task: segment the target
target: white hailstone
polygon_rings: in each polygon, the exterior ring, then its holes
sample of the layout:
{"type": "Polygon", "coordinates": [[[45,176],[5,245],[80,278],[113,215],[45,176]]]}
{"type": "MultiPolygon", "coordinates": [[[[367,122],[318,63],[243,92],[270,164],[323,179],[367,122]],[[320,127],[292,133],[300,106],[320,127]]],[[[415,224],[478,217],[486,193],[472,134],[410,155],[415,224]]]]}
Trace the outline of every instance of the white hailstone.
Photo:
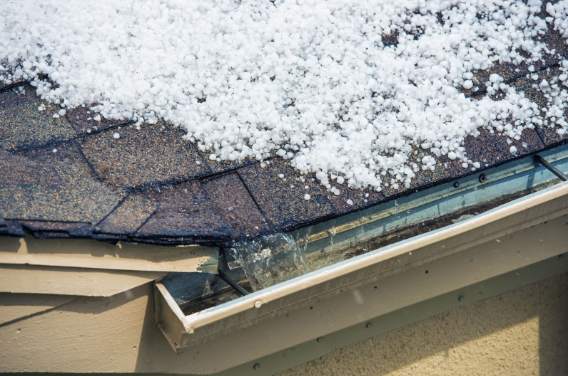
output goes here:
{"type": "Polygon", "coordinates": [[[209,160],[212,160],[213,161],[217,159],[217,156],[214,154],[210,154],[209,156],[209,160]]]}
{"type": "Polygon", "coordinates": [[[352,200],[350,199],[349,198],[346,202],[349,206],[353,206],[354,204],[352,200]]]}
{"type": "Polygon", "coordinates": [[[61,109],[58,113],[60,116],[64,116],[66,114],[66,110],[65,109],[61,109]]]}
{"type": "Polygon", "coordinates": [[[56,113],[55,115],[54,113],[52,117],[55,118],[60,118],[60,115],[56,113]]]}
{"type": "Polygon", "coordinates": [[[305,200],[310,200],[311,196],[309,194],[305,194],[304,197],[305,200]]]}
{"type": "Polygon", "coordinates": [[[58,152],[57,151],[57,149],[55,148],[51,151],[54,153],[58,152]]]}
{"type": "Polygon", "coordinates": [[[113,134],[113,138],[115,139],[119,139],[120,138],[120,134],[118,132],[114,132],[113,134]]]}
{"type": "MultiPolygon", "coordinates": [[[[539,80],[533,65],[548,48],[534,37],[552,27],[568,39],[568,0],[547,3],[545,16],[540,15],[539,1],[491,0],[463,3],[415,0],[391,1],[376,0],[324,1],[197,0],[190,2],[155,0],[91,1],[31,0],[3,2],[0,20],[0,82],[31,80],[41,98],[69,109],[89,105],[95,119],[135,120],[137,126],[164,120],[185,130],[188,138],[216,160],[259,159],[262,167],[270,164],[262,159],[275,155],[288,160],[301,174],[315,174],[322,185],[329,186],[334,174],[336,183],[379,191],[384,185],[399,186],[391,178],[407,186],[420,166],[413,167],[408,155],[420,147],[429,158],[421,167],[434,171],[443,155],[464,164],[467,160],[463,146],[466,135],[476,135],[480,126],[512,138],[544,117],[557,119],[557,132],[566,132],[568,123],[549,106],[536,116],[531,101],[504,82],[499,74],[491,74],[487,87],[490,94],[502,89],[505,94],[498,102],[487,96],[477,100],[460,94],[458,89],[475,90],[472,71],[491,69],[494,64],[529,65],[532,80],[539,80]],[[398,33],[398,45],[382,46],[381,34],[398,33]],[[90,41],[81,48],[76,48],[77,40],[90,41]],[[488,14],[492,17],[477,18],[477,14],[488,14]],[[437,15],[450,22],[440,23],[437,15]]],[[[548,80],[550,97],[566,102],[568,91],[548,80]]],[[[560,82],[567,81],[568,61],[560,61],[560,82]]]]}
{"type": "Polygon", "coordinates": [[[510,153],[513,154],[517,153],[517,148],[515,146],[511,146],[510,149],[510,153]]]}
{"type": "Polygon", "coordinates": [[[471,89],[473,86],[473,82],[471,80],[467,80],[463,82],[462,87],[467,90],[471,89]]]}

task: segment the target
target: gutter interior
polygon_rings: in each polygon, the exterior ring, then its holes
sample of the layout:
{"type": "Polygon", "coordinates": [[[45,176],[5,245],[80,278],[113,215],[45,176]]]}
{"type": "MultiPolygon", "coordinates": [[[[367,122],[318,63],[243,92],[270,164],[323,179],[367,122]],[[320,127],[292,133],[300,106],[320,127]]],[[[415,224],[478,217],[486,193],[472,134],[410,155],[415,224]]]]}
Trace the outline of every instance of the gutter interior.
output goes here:
{"type": "MultiPolygon", "coordinates": [[[[267,236],[257,240],[238,243],[224,249],[219,260],[219,267],[243,288],[249,292],[254,292],[328,266],[366,253],[397,242],[460,222],[522,197],[559,183],[559,179],[539,164],[534,162],[532,156],[485,171],[463,180],[452,182],[445,187],[430,188],[430,199],[424,200],[428,193],[417,192],[410,196],[401,207],[412,207],[398,212],[396,201],[393,208],[366,210],[340,218],[292,232],[267,236]],[[367,214],[376,216],[380,217],[383,212],[385,217],[372,222],[365,221],[367,214]],[[461,205],[452,202],[472,195],[471,204],[464,198],[461,205]],[[437,214],[432,215],[432,208],[436,208],[437,214]]],[[[216,275],[175,273],[168,276],[162,281],[185,314],[189,315],[233,300],[243,296],[216,275]]],[[[561,146],[543,155],[562,171],[568,171],[568,146],[561,146]]]]}

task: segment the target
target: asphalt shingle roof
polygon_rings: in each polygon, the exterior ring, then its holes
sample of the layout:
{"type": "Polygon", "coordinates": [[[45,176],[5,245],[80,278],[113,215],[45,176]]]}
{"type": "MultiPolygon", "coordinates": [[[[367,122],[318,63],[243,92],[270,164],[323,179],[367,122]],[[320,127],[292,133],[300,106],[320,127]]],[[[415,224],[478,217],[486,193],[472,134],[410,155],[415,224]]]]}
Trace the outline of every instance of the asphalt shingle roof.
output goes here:
{"type": "MultiPolygon", "coordinates": [[[[300,175],[284,160],[275,157],[263,168],[258,161],[228,162],[211,161],[192,143],[182,138],[184,131],[167,124],[143,125],[138,130],[130,123],[104,119],[100,122],[90,119],[94,114],[86,108],[74,109],[58,119],[52,117],[60,108],[38,98],[33,87],[24,85],[20,88],[0,88],[0,235],[23,236],[27,231],[37,237],[82,237],[113,241],[120,240],[166,244],[199,243],[219,243],[293,229],[374,205],[423,188],[471,174],[471,170],[461,167],[461,162],[441,157],[436,171],[420,171],[409,189],[387,187],[381,193],[344,188],[338,196],[322,188],[314,177],[300,175]],[[46,111],[37,111],[40,104],[45,105],[46,111]],[[303,199],[306,193],[310,194],[311,200],[303,199]],[[121,138],[113,138],[116,131],[121,138]]],[[[550,128],[525,129],[520,140],[508,142],[507,137],[484,130],[478,137],[467,136],[465,143],[466,152],[472,160],[483,161],[482,170],[566,142],[567,134],[562,137],[550,128]],[[508,150],[514,145],[519,153],[513,156],[508,150]]],[[[491,73],[499,73],[508,82],[536,103],[543,104],[546,100],[542,92],[534,88],[526,64],[515,66],[498,64],[488,71],[478,72],[473,79],[478,92],[462,90],[466,96],[480,97],[486,95],[484,84],[491,73]]],[[[561,58],[568,58],[568,44],[556,33],[552,31],[540,37],[554,51],[535,66],[543,80],[559,74],[558,64],[561,58]]],[[[422,158],[421,150],[409,157],[417,161],[422,158]]],[[[384,39],[396,44],[396,34],[384,39]]]]}

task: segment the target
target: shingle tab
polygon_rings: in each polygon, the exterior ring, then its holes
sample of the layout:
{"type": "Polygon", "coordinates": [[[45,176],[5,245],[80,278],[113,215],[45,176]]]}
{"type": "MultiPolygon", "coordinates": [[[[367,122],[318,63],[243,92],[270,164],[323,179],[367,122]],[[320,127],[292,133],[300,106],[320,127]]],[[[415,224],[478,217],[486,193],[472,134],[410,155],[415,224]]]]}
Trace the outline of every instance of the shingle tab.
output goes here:
{"type": "Polygon", "coordinates": [[[145,223],[158,207],[156,203],[141,196],[131,194],[123,201],[101,222],[96,226],[94,232],[109,234],[118,234],[127,235],[133,233],[145,223]]]}
{"type": "MultiPolygon", "coordinates": [[[[59,145],[55,154],[50,147],[21,153],[19,156],[28,160],[26,165],[31,176],[35,176],[34,166],[50,166],[58,176],[59,180],[48,180],[49,185],[45,185],[41,180],[36,184],[27,184],[32,180],[23,177],[24,185],[0,185],[0,217],[61,222],[82,222],[97,223],[109,213],[126,194],[122,190],[110,187],[97,180],[91,169],[82,156],[76,144],[72,143],[64,145],[59,145]]],[[[21,168],[14,165],[15,169],[21,168]]]]}
{"type": "Polygon", "coordinates": [[[210,173],[210,169],[204,162],[191,143],[181,138],[185,133],[178,128],[167,127],[162,123],[155,125],[144,124],[139,130],[132,126],[122,127],[86,137],[81,143],[82,151],[97,173],[101,180],[111,185],[127,187],[151,185],[167,182],[189,180],[194,177],[210,173]],[[119,135],[118,139],[114,137],[115,132],[119,135]]]}
{"type": "MultiPolygon", "coordinates": [[[[557,77],[562,73],[558,67],[552,67],[552,68],[538,72],[538,79],[534,80],[528,76],[515,81],[511,85],[515,87],[517,91],[521,91],[532,101],[538,104],[540,109],[544,109],[548,102],[548,100],[543,92],[538,85],[544,80],[551,82],[553,78],[557,77]]],[[[546,146],[549,146],[563,142],[568,138],[568,134],[560,135],[557,133],[557,129],[548,125],[536,125],[536,131],[546,146]]],[[[568,108],[564,113],[565,118],[568,118],[568,108]]]]}
{"type": "Polygon", "coordinates": [[[286,161],[279,159],[274,159],[263,169],[258,163],[238,170],[239,174],[261,210],[267,219],[273,224],[276,229],[285,229],[315,221],[334,214],[334,210],[326,193],[314,178],[300,175],[286,161]],[[305,194],[311,195],[309,200],[304,199],[305,194]]]}
{"type": "Polygon", "coordinates": [[[67,222],[61,221],[57,222],[53,221],[22,221],[21,224],[26,230],[32,232],[37,237],[41,237],[44,233],[51,237],[58,232],[58,237],[70,237],[74,236],[81,237],[90,237],[91,235],[92,224],[83,222],[67,222]]]}
{"type": "MultiPolygon", "coordinates": [[[[498,74],[503,77],[505,82],[511,82],[524,77],[532,72],[538,72],[544,69],[555,66],[563,59],[568,58],[568,45],[563,38],[554,28],[550,27],[543,35],[537,35],[534,39],[545,44],[549,50],[544,51],[541,59],[533,62],[522,62],[518,64],[495,62],[493,66],[489,69],[475,72],[473,80],[474,86],[471,90],[465,90],[461,87],[460,90],[467,95],[477,95],[485,92],[486,87],[485,83],[489,80],[490,75],[494,73],[498,74]]],[[[543,19],[549,16],[545,10],[547,1],[544,1],[542,7],[543,11],[539,14],[543,19]]]]}
{"type": "Polygon", "coordinates": [[[151,190],[140,195],[160,207],[134,235],[138,237],[186,237],[196,239],[229,239],[232,233],[227,223],[217,211],[213,202],[209,199],[199,181],[192,181],[151,190]]]}
{"type": "Polygon", "coordinates": [[[63,184],[60,178],[52,166],[39,164],[21,155],[14,154],[0,149],[0,186],[29,186],[34,185],[45,186],[63,184]]]}
{"type": "Polygon", "coordinates": [[[339,196],[332,193],[327,194],[334,210],[335,214],[339,215],[348,213],[360,209],[372,206],[385,200],[385,198],[383,194],[379,192],[368,190],[353,189],[346,186],[342,186],[338,188],[339,190],[339,196]]]}
{"type": "Polygon", "coordinates": [[[403,182],[397,181],[393,178],[384,178],[385,184],[381,192],[385,197],[389,199],[393,197],[408,194],[416,190],[428,187],[435,183],[444,181],[452,177],[452,171],[460,170],[459,164],[455,161],[451,161],[447,156],[441,156],[436,158],[437,163],[434,171],[427,169],[422,169],[423,164],[422,159],[427,155],[421,150],[416,150],[408,154],[408,166],[412,167],[414,163],[418,167],[417,171],[413,171],[415,175],[410,184],[409,188],[405,187],[403,182]],[[395,189],[395,183],[397,186],[395,189]]]}
{"type": "Polygon", "coordinates": [[[30,86],[24,86],[22,95],[17,88],[7,92],[0,93],[0,147],[9,150],[17,150],[28,149],[34,147],[40,147],[50,143],[59,142],[69,140],[77,136],[75,132],[65,117],[54,118],[53,115],[58,113],[61,108],[40,100],[35,94],[35,90],[30,86]],[[40,105],[45,105],[45,111],[38,111],[40,105]]]}
{"type": "Polygon", "coordinates": [[[269,230],[269,226],[256,204],[236,172],[223,176],[205,181],[203,184],[205,191],[216,205],[219,213],[221,213],[229,224],[235,238],[255,237],[259,235],[266,234],[269,230]]]}
{"type": "Polygon", "coordinates": [[[520,140],[512,139],[502,134],[492,133],[485,129],[480,129],[480,134],[476,137],[470,135],[466,137],[465,146],[468,157],[475,161],[479,161],[483,168],[491,167],[504,162],[542,149],[544,146],[538,135],[534,129],[525,129],[522,134],[520,140]],[[514,155],[510,151],[511,147],[515,147],[517,151],[514,155]]]}
{"type": "Polygon", "coordinates": [[[93,117],[97,117],[97,113],[89,109],[89,106],[85,107],[78,107],[67,112],[65,116],[78,134],[82,135],[103,130],[112,127],[128,123],[128,121],[107,119],[102,116],[100,121],[93,120],[93,117]]]}
{"type": "Polygon", "coordinates": [[[210,160],[207,152],[200,152],[207,164],[213,173],[222,173],[232,171],[237,169],[241,167],[247,166],[258,162],[255,161],[249,158],[241,161],[234,161],[214,160],[210,160]]]}

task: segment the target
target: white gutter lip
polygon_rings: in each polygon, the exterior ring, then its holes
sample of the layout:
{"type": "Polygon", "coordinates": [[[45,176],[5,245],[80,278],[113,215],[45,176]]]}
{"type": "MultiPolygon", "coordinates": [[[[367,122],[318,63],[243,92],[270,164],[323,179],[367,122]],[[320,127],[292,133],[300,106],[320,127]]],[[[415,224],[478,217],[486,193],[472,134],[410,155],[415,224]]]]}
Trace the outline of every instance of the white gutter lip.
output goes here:
{"type": "Polygon", "coordinates": [[[293,279],[209,309],[184,317],[183,322],[186,328],[191,331],[250,309],[255,309],[255,304],[262,306],[283,297],[316,285],[325,283],[337,278],[397,256],[403,255],[416,249],[430,245],[440,240],[464,233],[492,222],[533,207],[543,202],[558,198],[568,194],[568,181],[518,199],[458,223],[447,226],[352,258],[293,279]]]}

